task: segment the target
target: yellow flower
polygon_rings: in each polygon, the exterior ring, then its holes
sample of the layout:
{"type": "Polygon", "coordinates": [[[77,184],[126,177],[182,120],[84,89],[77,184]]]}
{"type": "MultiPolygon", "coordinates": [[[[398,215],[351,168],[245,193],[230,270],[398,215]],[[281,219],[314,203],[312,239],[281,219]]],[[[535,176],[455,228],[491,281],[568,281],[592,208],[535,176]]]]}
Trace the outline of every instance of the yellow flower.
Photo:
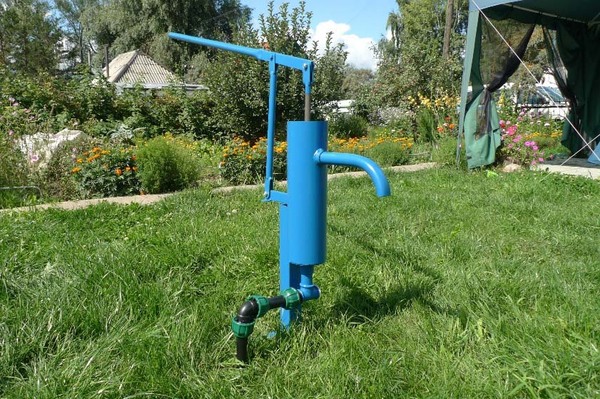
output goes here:
{"type": "Polygon", "coordinates": [[[75,167],[71,170],[72,174],[75,174],[81,171],[81,168],[79,167],[75,167]]]}

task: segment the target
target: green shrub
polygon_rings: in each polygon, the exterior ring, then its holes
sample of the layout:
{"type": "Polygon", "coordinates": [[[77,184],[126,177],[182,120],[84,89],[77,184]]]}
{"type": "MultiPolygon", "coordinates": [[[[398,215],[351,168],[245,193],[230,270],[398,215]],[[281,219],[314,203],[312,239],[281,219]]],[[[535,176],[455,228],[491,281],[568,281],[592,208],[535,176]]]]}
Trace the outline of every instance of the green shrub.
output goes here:
{"type": "Polygon", "coordinates": [[[22,186],[27,184],[28,174],[28,166],[25,157],[18,148],[13,139],[4,132],[0,131],[0,208],[5,208],[23,205],[24,195],[28,193],[20,189],[15,189],[14,187],[22,186]]]}
{"type": "Polygon", "coordinates": [[[136,158],[131,147],[113,146],[115,147],[104,147],[96,146],[91,149],[83,152],[75,158],[71,172],[78,184],[78,188],[81,194],[85,198],[98,198],[139,194],[140,190],[140,182],[137,175],[138,168],[136,164],[136,158]]]}
{"type": "Polygon", "coordinates": [[[420,108],[416,114],[416,128],[417,132],[416,141],[425,142],[435,142],[437,139],[437,132],[436,134],[437,122],[435,116],[431,110],[427,108],[420,108]]]}
{"type": "Polygon", "coordinates": [[[98,142],[92,138],[86,137],[80,137],[71,141],[61,143],[52,155],[48,162],[47,166],[41,173],[41,179],[40,184],[45,196],[60,200],[68,200],[78,198],[81,194],[80,186],[74,176],[73,170],[76,166],[76,161],[79,157],[83,162],[83,152],[90,148],[93,148],[98,142]]]}
{"type": "Polygon", "coordinates": [[[388,129],[393,132],[394,135],[414,138],[416,129],[415,124],[415,116],[412,112],[407,115],[392,119],[384,126],[388,129]]]}
{"type": "MultiPolygon", "coordinates": [[[[223,148],[222,159],[219,166],[221,177],[230,183],[235,185],[260,183],[264,181],[266,166],[266,152],[267,142],[266,138],[262,138],[253,144],[240,138],[234,138],[223,148]]],[[[278,180],[282,180],[286,178],[287,159],[287,142],[277,142],[274,149],[273,175],[278,180]]]]}
{"type": "MultiPolygon", "coordinates": [[[[438,163],[439,165],[456,166],[457,137],[441,137],[438,142],[432,145],[431,154],[431,161],[438,163]]],[[[461,150],[460,167],[464,169],[466,168],[466,161],[464,141],[463,140],[461,150]]]]}
{"type": "Polygon", "coordinates": [[[161,136],[152,139],[139,148],[137,152],[137,160],[139,168],[139,177],[141,182],[142,190],[149,193],[160,193],[176,191],[190,187],[197,183],[200,172],[200,162],[198,154],[194,151],[191,143],[187,146],[180,140],[174,140],[169,136],[165,137],[161,136]]]}
{"type": "Polygon", "coordinates": [[[98,138],[102,138],[109,137],[111,133],[115,131],[119,125],[117,121],[111,120],[110,121],[98,120],[94,118],[91,118],[82,123],[79,127],[83,132],[90,136],[98,138]]]}
{"type": "Polygon", "coordinates": [[[0,131],[0,187],[12,186],[25,184],[27,180],[27,163],[25,157],[13,139],[5,133],[0,131]]]}
{"type": "Polygon", "coordinates": [[[390,166],[394,166],[407,164],[409,159],[410,149],[405,143],[401,142],[385,141],[387,142],[382,142],[370,148],[365,152],[365,156],[371,158],[381,166],[385,167],[390,166]]]}
{"type": "Polygon", "coordinates": [[[196,91],[189,93],[180,88],[167,88],[158,93],[145,91],[140,86],[132,89],[125,90],[122,95],[117,98],[117,107],[121,110],[120,114],[125,124],[140,133],[138,136],[149,139],[169,132],[176,135],[190,134],[196,138],[214,138],[214,132],[209,121],[213,104],[209,94],[205,91],[196,91]]]}
{"type": "Polygon", "coordinates": [[[334,117],[329,123],[329,133],[338,138],[355,138],[367,135],[368,129],[368,121],[359,115],[341,114],[334,117]]]}
{"type": "Polygon", "coordinates": [[[12,140],[25,135],[37,133],[38,129],[38,116],[28,108],[24,107],[18,100],[12,97],[0,98],[0,134],[6,135],[12,140]]]}

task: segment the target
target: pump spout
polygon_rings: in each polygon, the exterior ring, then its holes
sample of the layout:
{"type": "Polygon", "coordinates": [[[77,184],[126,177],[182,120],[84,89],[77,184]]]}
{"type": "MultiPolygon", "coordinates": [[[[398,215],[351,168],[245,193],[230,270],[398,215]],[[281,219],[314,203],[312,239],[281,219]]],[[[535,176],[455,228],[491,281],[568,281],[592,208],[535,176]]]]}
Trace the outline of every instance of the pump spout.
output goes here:
{"type": "Polygon", "coordinates": [[[320,149],[315,152],[313,157],[314,161],[319,164],[350,166],[356,167],[364,170],[372,180],[378,197],[390,196],[391,192],[389,184],[381,168],[372,160],[366,157],[354,154],[330,152],[320,149]]]}

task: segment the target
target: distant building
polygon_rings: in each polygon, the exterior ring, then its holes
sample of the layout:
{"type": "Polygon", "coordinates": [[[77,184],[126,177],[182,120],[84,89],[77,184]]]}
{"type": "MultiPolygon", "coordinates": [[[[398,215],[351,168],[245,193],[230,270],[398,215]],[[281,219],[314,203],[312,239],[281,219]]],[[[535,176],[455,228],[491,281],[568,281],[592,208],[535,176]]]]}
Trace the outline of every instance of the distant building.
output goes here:
{"type": "Polygon", "coordinates": [[[138,50],[120,54],[111,61],[108,66],[108,76],[106,66],[102,72],[109,82],[115,84],[119,91],[138,86],[148,90],[159,90],[171,86],[183,86],[187,91],[200,90],[207,90],[206,86],[194,84],[186,84],[178,79],[174,74],[138,50]]]}

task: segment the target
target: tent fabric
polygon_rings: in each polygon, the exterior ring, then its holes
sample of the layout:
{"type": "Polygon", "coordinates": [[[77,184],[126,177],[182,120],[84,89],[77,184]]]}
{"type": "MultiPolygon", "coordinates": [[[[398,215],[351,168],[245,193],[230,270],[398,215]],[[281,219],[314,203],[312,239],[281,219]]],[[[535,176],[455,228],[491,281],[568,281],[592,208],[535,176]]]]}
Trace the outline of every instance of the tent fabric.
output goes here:
{"type": "Polygon", "coordinates": [[[466,152],[467,164],[470,169],[491,164],[495,161],[495,154],[497,149],[501,144],[501,130],[495,103],[491,94],[500,89],[515,72],[519,66],[533,32],[535,25],[528,25],[511,22],[497,27],[515,50],[513,54],[496,32],[487,24],[479,24],[475,36],[475,44],[472,57],[470,78],[472,89],[473,100],[466,104],[464,119],[464,132],[466,143],[466,152]],[[480,45],[485,37],[486,46],[480,45]]]}
{"type": "MultiPolygon", "coordinates": [[[[489,124],[490,116],[495,113],[495,105],[485,96],[481,97],[478,87],[484,83],[481,78],[481,39],[482,11],[489,18],[496,21],[507,20],[528,24],[538,24],[557,33],[552,38],[548,38],[555,46],[549,49],[549,55],[561,90],[572,106],[571,117],[586,135],[588,139],[595,137],[600,131],[600,98],[597,94],[600,88],[600,37],[600,2],[596,0],[572,0],[568,2],[561,0],[508,0],[470,0],[470,12],[461,96],[460,132],[464,133],[468,166],[472,168],[488,165],[495,161],[495,151],[499,144],[493,135],[494,126],[489,124]],[[473,100],[467,104],[469,79],[473,87],[473,100]],[[481,112],[481,103],[476,103],[477,99],[484,100],[485,112],[481,112]],[[564,67],[566,72],[562,78],[558,72],[558,67],[564,67]],[[485,136],[491,137],[481,142],[477,139],[485,136]],[[486,115],[486,121],[476,121],[486,115]],[[479,113],[472,110],[479,107],[479,113]]],[[[563,134],[563,144],[573,152],[580,150],[584,144],[572,127],[567,122],[563,134]]],[[[509,70],[504,69],[504,78],[511,75],[509,70]]]]}
{"type": "Polygon", "coordinates": [[[550,17],[578,21],[586,23],[600,23],[600,6],[597,0],[506,0],[469,0],[475,8],[483,10],[493,7],[499,10],[515,9],[520,10],[533,17],[536,15],[545,15],[550,17]]]}
{"type": "MultiPolygon", "coordinates": [[[[598,91],[600,83],[600,32],[588,29],[585,25],[567,22],[558,22],[556,26],[555,34],[546,31],[546,36],[552,36],[545,41],[550,43],[551,58],[560,61],[552,63],[555,69],[555,76],[561,78],[561,65],[566,74],[565,87],[560,87],[564,95],[569,99],[571,106],[569,119],[575,126],[587,142],[595,138],[600,131],[600,97],[598,91]]],[[[563,133],[562,144],[575,154],[585,147],[585,143],[570,123],[565,123],[563,133]]]]}

